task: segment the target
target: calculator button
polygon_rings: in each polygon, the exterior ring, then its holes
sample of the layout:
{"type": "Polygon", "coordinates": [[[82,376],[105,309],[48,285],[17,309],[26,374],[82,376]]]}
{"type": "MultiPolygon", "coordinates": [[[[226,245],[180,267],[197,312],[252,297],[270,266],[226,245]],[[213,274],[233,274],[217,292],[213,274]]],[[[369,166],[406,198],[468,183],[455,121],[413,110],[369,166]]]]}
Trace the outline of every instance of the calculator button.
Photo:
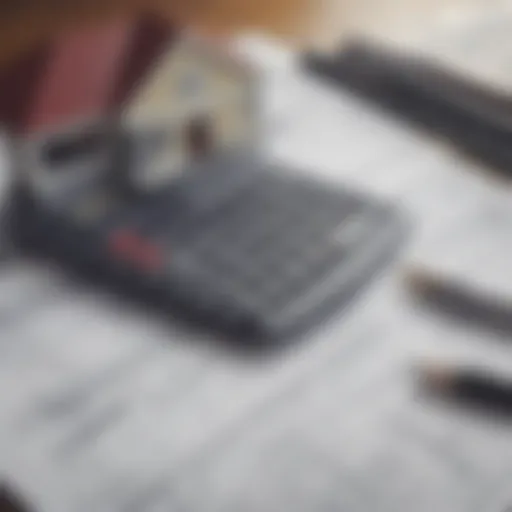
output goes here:
{"type": "Polygon", "coordinates": [[[150,272],[157,272],[162,270],[169,256],[167,255],[164,256],[163,252],[160,248],[149,243],[146,243],[139,247],[137,257],[137,262],[143,270],[150,272]]]}
{"type": "Polygon", "coordinates": [[[143,239],[137,234],[128,230],[120,230],[110,235],[108,245],[110,254],[121,261],[143,270],[152,272],[161,269],[164,265],[164,259],[163,254],[159,247],[143,239]]]}
{"type": "Polygon", "coordinates": [[[137,251],[139,244],[139,237],[131,231],[127,230],[118,230],[108,236],[108,247],[111,254],[118,256],[124,259],[131,259],[137,251]]]}
{"type": "Polygon", "coordinates": [[[333,232],[333,237],[337,242],[345,243],[355,239],[362,233],[366,226],[366,219],[361,215],[350,215],[340,223],[333,232]]]}

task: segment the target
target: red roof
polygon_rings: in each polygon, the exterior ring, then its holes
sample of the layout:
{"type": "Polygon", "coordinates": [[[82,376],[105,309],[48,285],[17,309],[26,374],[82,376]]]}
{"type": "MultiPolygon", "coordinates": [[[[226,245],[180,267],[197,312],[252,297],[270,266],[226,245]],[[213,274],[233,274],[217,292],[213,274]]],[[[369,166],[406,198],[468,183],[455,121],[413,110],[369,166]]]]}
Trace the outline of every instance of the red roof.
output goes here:
{"type": "Polygon", "coordinates": [[[20,135],[27,135],[49,127],[67,124],[86,118],[97,116],[120,110],[130,99],[139,82],[147,73],[163,49],[167,48],[174,32],[169,24],[155,17],[147,17],[137,20],[121,20],[104,26],[85,29],[61,36],[33,52],[0,73],[0,121],[10,132],[20,135]]]}

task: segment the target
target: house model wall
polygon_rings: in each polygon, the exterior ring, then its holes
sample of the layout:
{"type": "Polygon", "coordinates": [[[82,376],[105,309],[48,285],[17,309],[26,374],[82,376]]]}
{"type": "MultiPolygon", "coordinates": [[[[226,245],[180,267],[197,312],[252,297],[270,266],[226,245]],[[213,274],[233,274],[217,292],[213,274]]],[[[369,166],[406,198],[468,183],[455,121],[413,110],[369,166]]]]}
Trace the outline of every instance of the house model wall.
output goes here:
{"type": "Polygon", "coordinates": [[[167,50],[155,64],[154,69],[139,86],[138,91],[124,111],[125,123],[131,128],[143,130],[161,126],[166,138],[165,150],[160,153],[162,162],[154,164],[165,172],[171,164],[178,173],[198,158],[206,158],[224,150],[252,144],[257,135],[258,123],[257,80],[254,73],[247,64],[228,54],[225,48],[210,41],[196,36],[184,36],[176,42],[170,44],[167,50]]]}

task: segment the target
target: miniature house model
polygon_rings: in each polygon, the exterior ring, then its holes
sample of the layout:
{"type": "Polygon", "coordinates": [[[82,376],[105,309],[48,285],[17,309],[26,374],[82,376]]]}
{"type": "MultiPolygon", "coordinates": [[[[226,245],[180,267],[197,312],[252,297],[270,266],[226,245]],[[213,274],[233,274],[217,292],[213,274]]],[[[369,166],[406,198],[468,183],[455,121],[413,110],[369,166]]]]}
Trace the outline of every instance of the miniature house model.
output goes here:
{"type": "Polygon", "coordinates": [[[153,66],[153,71],[141,81],[124,113],[124,121],[128,127],[143,132],[159,126],[164,136],[164,147],[158,159],[152,163],[153,168],[146,171],[156,174],[151,178],[158,180],[158,172],[169,175],[170,170],[180,173],[197,159],[205,159],[226,150],[251,144],[256,136],[257,121],[256,80],[250,66],[227,53],[226,49],[207,40],[192,36],[185,36],[170,45],[153,66]]]}
{"type": "MultiPolygon", "coordinates": [[[[228,54],[227,49],[215,41],[184,33],[158,18],[147,16],[134,20],[120,20],[105,25],[63,34],[23,59],[11,69],[3,70],[0,78],[0,98],[0,123],[24,146],[36,147],[33,152],[39,157],[39,141],[52,133],[62,133],[65,137],[72,132],[81,131],[84,120],[122,119],[121,127],[138,134],[135,142],[147,139],[149,132],[158,132],[158,145],[145,144],[144,157],[138,161],[133,173],[144,186],[154,187],[187,169],[194,162],[214,156],[225,150],[253,143],[257,124],[256,76],[246,63],[228,54]]],[[[61,187],[63,174],[44,170],[29,159],[31,164],[24,166],[34,170],[38,186],[61,187]]]]}

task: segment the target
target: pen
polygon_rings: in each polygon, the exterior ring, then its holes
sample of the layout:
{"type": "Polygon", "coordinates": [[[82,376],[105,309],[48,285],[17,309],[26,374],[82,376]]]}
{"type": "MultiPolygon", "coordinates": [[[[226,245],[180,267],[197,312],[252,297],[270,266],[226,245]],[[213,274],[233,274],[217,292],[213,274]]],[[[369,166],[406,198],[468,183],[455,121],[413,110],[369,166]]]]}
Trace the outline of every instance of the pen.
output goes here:
{"type": "Polygon", "coordinates": [[[415,269],[407,273],[406,282],[415,299],[423,306],[430,309],[460,321],[464,321],[470,324],[490,330],[508,333],[512,333],[512,301],[504,297],[500,298],[465,282],[425,270],[415,269]]]}
{"type": "Polygon", "coordinates": [[[457,402],[462,405],[476,408],[490,412],[494,412],[501,415],[512,416],[512,380],[492,373],[486,370],[468,367],[443,365],[435,363],[428,363],[419,366],[419,378],[422,388],[428,392],[457,402]]]}

